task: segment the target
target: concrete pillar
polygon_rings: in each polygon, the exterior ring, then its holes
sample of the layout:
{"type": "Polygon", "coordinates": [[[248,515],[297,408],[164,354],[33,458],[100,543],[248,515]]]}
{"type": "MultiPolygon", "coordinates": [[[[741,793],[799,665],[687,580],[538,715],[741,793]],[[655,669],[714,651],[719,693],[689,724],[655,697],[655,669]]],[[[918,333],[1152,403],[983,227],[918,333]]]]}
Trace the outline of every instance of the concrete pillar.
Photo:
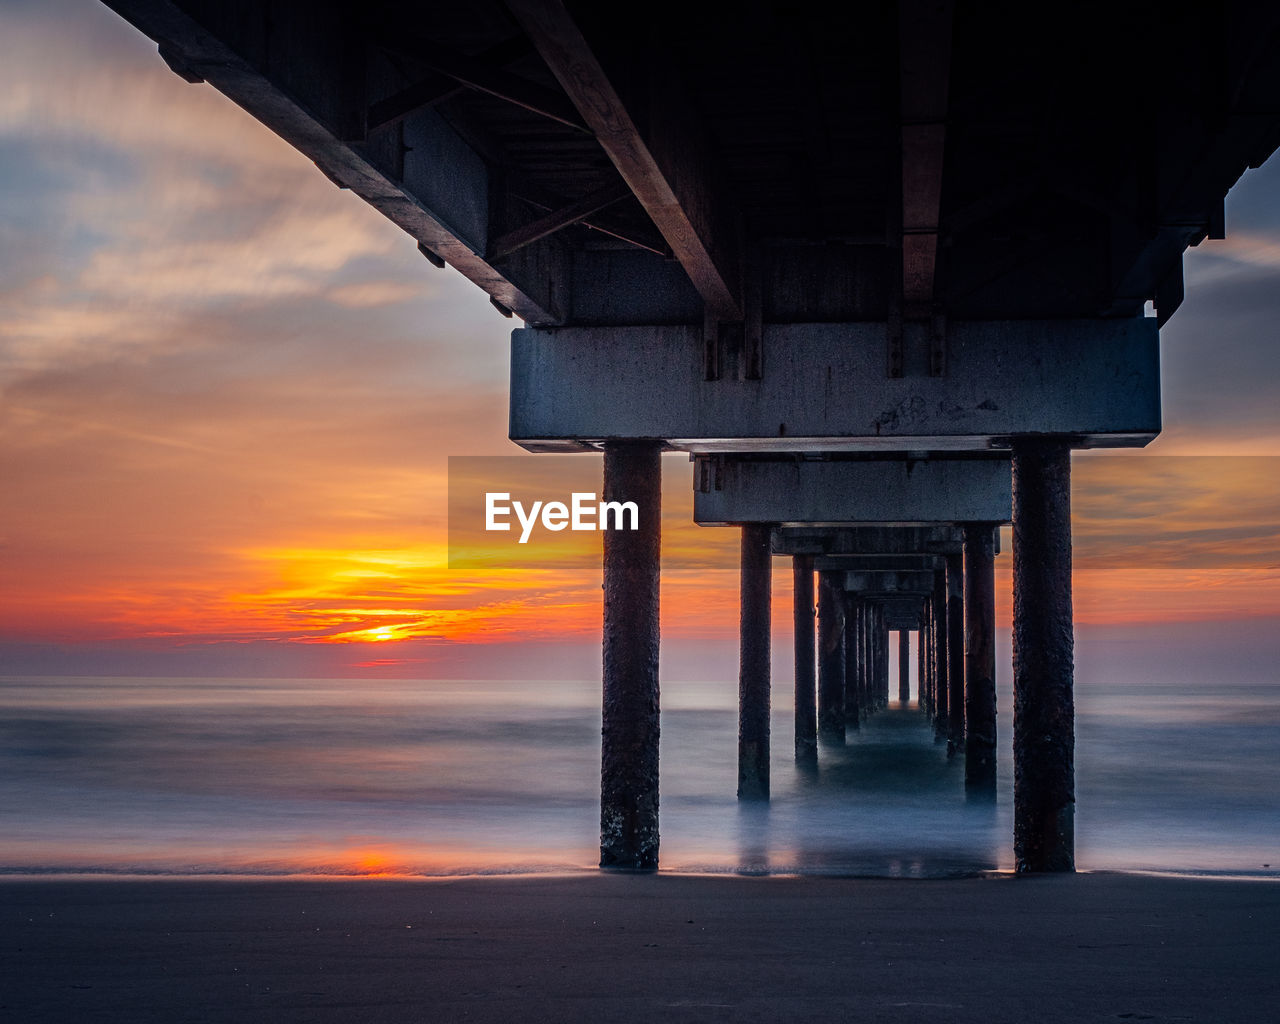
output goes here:
{"type": "Polygon", "coordinates": [[[995,599],[994,568],[995,524],[968,524],[964,532],[965,621],[965,778],[968,789],[994,791],[996,782],[996,752],[997,718],[995,672],[995,599]]]}
{"type": "Polygon", "coordinates": [[[963,748],[965,728],[964,715],[965,708],[964,685],[964,647],[963,554],[959,552],[946,556],[947,593],[948,723],[947,731],[949,756],[963,748]]]}
{"type": "Polygon", "coordinates": [[[814,582],[814,561],[812,555],[795,555],[793,560],[794,643],[795,649],[795,758],[797,763],[809,764],[816,760],[817,739],[814,582]]]}
{"type": "Polygon", "coordinates": [[[819,572],[818,621],[818,730],[819,741],[842,744],[845,738],[844,705],[844,645],[843,572],[819,572]]]}
{"type": "Polygon", "coordinates": [[[868,601],[864,606],[862,621],[862,637],[863,659],[860,690],[862,704],[869,714],[876,710],[876,686],[877,656],[875,622],[876,618],[876,606],[868,601]]]}
{"type": "Polygon", "coordinates": [[[898,649],[899,683],[898,698],[900,703],[905,706],[909,703],[910,683],[909,669],[910,659],[910,632],[901,628],[898,632],[898,649]]]}
{"type": "Polygon", "coordinates": [[[864,601],[860,622],[860,636],[861,658],[859,687],[860,699],[868,714],[875,711],[875,685],[876,659],[874,621],[874,605],[864,601]]]}
{"type": "Polygon", "coordinates": [[[878,656],[876,660],[879,667],[879,685],[876,692],[876,704],[878,708],[888,708],[888,619],[884,613],[884,604],[876,608],[876,643],[878,650],[878,656]]]}
{"type": "Polygon", "coordinates": [[[876,612],[876,708],[886,708],[888,704],[888,628],[884,619],[884,605],[877,605],[876,612]]]}
{"type": "Polygon", "coordinates": [[[924,692],[925,711],[931,721],[934,712],[931,673],[932,665],[931,636],[931,600],[926,600],[923,604],[921,638],[921,682],[924,692]]]}
{"type": "Polygon", "coordinates": [[[739,799],[764,800],[769,799],[770,720],[771,528],[767,523],[742,525],[741,546],[739,725],[737,794],[739,799]]]}
{"type": "Polygon", "coordinates": [[[1074,735],[1070,496],[1070,447],[1066,441],[1030,439],[1013,441],[1013,584],[1014,756],[1014,847],[1017,872],[1074,871],[1074,735]]]}
{"type": "Polygon", "coordinates": [[[932,665],[931,642],[931,599],[923,602],[919,650],[919,683],[921,706],[931,721],[933,713],[933,702],[931,672],[932,665]]]}
{"type": "Polygon", "coordinates": [[[845,624],[842,641],[844,650],[844,666],[842,707],[846,728],[851,712],[856,715],[857,699],[857,682],[859,665],[858,638],[858,604],[855,595],[846,592],[843,596],[842,608],[845,624]]]}
{"type": "Polygon", "coordinates": [[[855,595],[846,593],[844,603],[845,622],[844,643],[844,666],[843,709],[845,727],[859,729],[863,700],[861,691],[864,668],[863,636],[862,627],[865,603],[855,595]]]}
{"type": "Polygon", "coordinates": [[[873,607],[867,600],[861,603],[859,622],[859,673],[858,686],[859,708],[865,715],[874,711],[874,705],[871,696],[871,681],[874,668],[871,629],[871,622],[873,615],[873,607]]]}
{"type": "Polygon", "coordinates": [[[917,706],[919,710],[927,712],[926,651],[925,637],[926,633],[926,613],[922,611],[921,616],[920,627],[916,631],[917,668],[916,672],[917,690],[917,706]]]}
{"type": "Polygon", "coordinates": [[[947,644],[947,621],[946,581],[943,573],[937,573],[932,600],[932,659],[935,738],[945,739],[949,722],[948,702],[949,698],[947,644]]]}
{"type": "Polygon", "coordinates": [[[603,539],[603,659],[600,866],[608,868],[655,870],[659,862],[659,600],[661,481],[661,445],[657,442],[607,442],[604,449],[604,501],[634,501],[639,509],[638,530],[606,530],[603,539]]]}
{"type": "Polygon", "coordinates": [[[876,713],[881,706],[881,654],[883,647],[881,640],[881,607],[875,603],[867,605],[867,690],[864,697],[868,708],[876,713]]]}

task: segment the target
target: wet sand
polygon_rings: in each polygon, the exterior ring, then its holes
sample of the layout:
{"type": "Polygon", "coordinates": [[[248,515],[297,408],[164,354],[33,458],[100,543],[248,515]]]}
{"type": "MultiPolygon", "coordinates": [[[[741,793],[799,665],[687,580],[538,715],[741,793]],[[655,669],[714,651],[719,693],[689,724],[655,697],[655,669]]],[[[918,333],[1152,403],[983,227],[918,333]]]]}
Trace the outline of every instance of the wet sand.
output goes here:
{"type": "Polygon", "coordinates": [[[18,1022],[119,1022],[692,1021],[856,1020],[861,1021],[1239,1021],[1272,1019],[1280,999],[1280,884],[1112,875],[924,881],[601,875],[567,877],[319,881],[10,881],[0,884],[0,1019],[18,1022]]]}

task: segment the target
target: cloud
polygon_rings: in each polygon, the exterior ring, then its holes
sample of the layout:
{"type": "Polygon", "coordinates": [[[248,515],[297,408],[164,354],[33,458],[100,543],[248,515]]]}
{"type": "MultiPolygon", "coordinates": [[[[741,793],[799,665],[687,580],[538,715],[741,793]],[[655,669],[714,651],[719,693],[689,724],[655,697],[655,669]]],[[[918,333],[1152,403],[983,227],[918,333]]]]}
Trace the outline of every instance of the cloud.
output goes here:
{"type": "Polygon", "coordinates": [[[1228,196],[1228,239],[1205,242],[1185,254],[1186,300],[1161,333],[1164,418],[1167,437],[1156,443],[1159,452],[1226,451],[1280,454],[1280,421],[1276,414],[1277,387],[1280,382],[1280,347],[1271,343],[1280,313],[1280,293],[1275,284],[1280,268],[1280,224],[1275,197],[1280,191],[1280,157],[1272,157],[1262,168],[1248,173],[1228,196]]]}
{"type": "MultiPolygon", "coordinates": [[[[215,91],[178,81],[140,34],[94,0],[9,1],[0,12],[0,400],[0,617],[9,635],[69,642],[128,637],[211,646],[341,637],[374,643],[354,664],[412,662],[413,643],[435,648],[564,636],[596,641],[601,610],[597,555],[589,549],[571,573],[536,564],[445,569],[446,455],[513,453],[506,438],[508,329],[478,290],[454,272],[433,271],[404,234],[215,91]]],[[[1280,455],[1275,399],[1280,349],[1268,344],[1278,312],[1274,277],[1280,258],[1280,216],[1272,213],[1280,166],[1267,165],[1232,194],[1231,238],[1189,254],[1187,303],[1164,331],[1166,447],[1243,443],[1280,455]]],[[[1243,480],[1219,480],[1218,506],[1191,501],[1181,484],[1124,472],[1096,493],[1081,491],[1081,538],[1135,564],[1155,548],[1167,577],[1084,568],[1078,591],[1101,615],[1237,614],[1275,581],[1239,570],[1216,576],[1212,561],[1243,550],[1274,551],[1267,512],[1243,480]],[[1178,567],[1191,551],[1201,560],[1196,575],[1178,567]]],[[[665,466],[662,601],[668,638],[731,637],[737,628],[737,531],[692,526],[689,466],[674,457],[665,466]]],[[[789,580],[777,562],[775,619],[786,620],[789,580]]],[[[584,458],[585,476],[598,479],[599,456],[584,458]]]]}

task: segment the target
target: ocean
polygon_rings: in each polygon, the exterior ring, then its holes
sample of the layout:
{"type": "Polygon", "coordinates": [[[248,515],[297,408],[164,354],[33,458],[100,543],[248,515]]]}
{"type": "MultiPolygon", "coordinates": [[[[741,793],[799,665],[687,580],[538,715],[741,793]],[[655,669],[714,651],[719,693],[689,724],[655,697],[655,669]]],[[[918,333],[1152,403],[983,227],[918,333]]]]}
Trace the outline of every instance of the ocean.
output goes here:
{"type": "MultiPolygon", "coordinates": [[[[503,874],[591,870],[596,863],[598,829],[599,681],[544,682],[12,677],[0,679],[0,874],[327,876],[503,874]]],[[[663,680],[661,868],[677,872],[943,877],[1012,869],[1011,693],[1008,668],[1001,670],[999,791],[995,802],[965,799],[962,757],[949,759],[918,710],[895,705],[870,718],[842,749],[823,749],[818,773],[798,771],[791,759],[791,679],[775,677],[771,803],[740,806],[736,800],[736,672],[717,682],[663,680]]],[[[1272,678],[1124,678],[1108,672],[1077,672],[1077,862],[1079,868],[1280,879],[1280,692],[1272,678]]]]}

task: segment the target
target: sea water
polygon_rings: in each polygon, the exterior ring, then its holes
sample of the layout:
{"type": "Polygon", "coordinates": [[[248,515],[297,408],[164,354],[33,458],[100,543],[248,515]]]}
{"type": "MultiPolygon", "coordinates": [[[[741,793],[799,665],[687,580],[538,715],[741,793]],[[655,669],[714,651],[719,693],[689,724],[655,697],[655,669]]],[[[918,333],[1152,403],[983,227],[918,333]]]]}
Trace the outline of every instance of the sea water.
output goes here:
{"type": "MultiPolygon", "coordinates": [[[[514,873],[591,869],[597,856],[600,716],[598,680],[546,682],[10,677],[0,683],[0,873],[335,875],[514,873]]],[[[949,757],[918,710],[897,704],[871,717],[838,748],[822,748],[818,771],[798,771],[792,759],[790,679],[775,682],[770,803],[740,805],[736,799],[736,679],[662,682],[661,866],[672,871],[938,877],[1012,868],[1011,693],[1002,669],[998,792],[994,802],[965,797],[963,757],[949,757]]],[[[1080,868],[1280,877],[1280,692],[1271,679],[1118,678],[1104,671],[1077,672],[1077,860],[1080,868]]]]}

